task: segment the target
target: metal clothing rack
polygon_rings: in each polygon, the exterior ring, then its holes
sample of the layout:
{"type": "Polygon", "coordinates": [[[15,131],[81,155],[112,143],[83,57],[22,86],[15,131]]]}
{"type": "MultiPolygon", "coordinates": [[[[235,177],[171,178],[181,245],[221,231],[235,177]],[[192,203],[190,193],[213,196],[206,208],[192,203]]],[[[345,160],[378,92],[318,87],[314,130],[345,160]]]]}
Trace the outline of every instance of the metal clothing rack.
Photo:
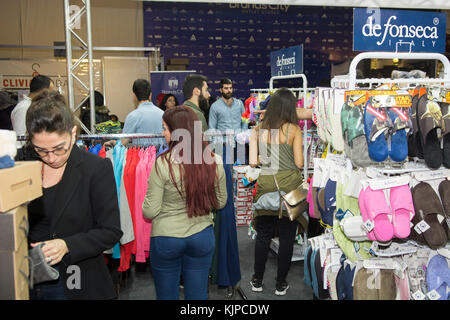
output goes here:
{"type": "Polygon", "coordinates": [[[403,52],[363,52],[354,57],[349,68],[349,89],[354,90],[357,83],[391,82],[400,83],[435,83],[450,82],[450,63],[445,55],[437,53],[425,53],[403,52]],[[365,59],[405,59],[409,60],[413,59],[422,60],[437,60],[441,61],[444,67],[444,78],[440,79],[433,78],[433,79],[426,78],[416,79],[356,79],[356,68],[359,62],[365,59]]]}
{"type": "MultiPolygon", "coordinates": [[[[342,85],[346,86],[349,90],[356,90],[356,84],[365,83],[365,84],[382,83],[409,84],[423,85],[430,84],[437,85],[450,84],[450,62],[445,55],[437,53],[425,53],[403,52],[365,52],[357,55],[351,62],[348,75],[336,76],[331,80],[331,86],[334,88],[342,88],[342,85]],[[365,59],[382,59],[433,60],[437,60],[441,61],[444,67],[444,78],[421,78],[401,79],[379,78],[374,78],[356,79],[356,68],[360,61],[365,59]]],[[[394,174],[409,173],[427,170],[424,168],[403,168],[405,167],[396,168],[391,166],[389,167],[384,166],[384,168],[377,168],[381,173],[394,174]]]]}
{"type": "MultiPolygon", "coordinates": [[[[302,91],[304,101],[308,100],[307,99],[308,88],[307,85],[307,79],[305,75],[303,74],[293,74],[295,75],[291,75],[275,76],[270,78],[269,83],[269,92],[273,92],[273,82],[276,80],[286,79],[301,78],[303,81],[303,86],[297,89],[302,91]]],[[[304,157],[304,166],[303,173],[305,181],[304,180],[305,183],[308,175],[307,160],[307,151],[306,153],[304,149],[303,155],[304,157]]],[[[307,147],[307,127],[305,124],[303,131],[303,145],[307,147]]]]}
{"type": "Polygon", "coordinates": [[[438,85],[444,83],[450,83],[450,63],[445,55],[437,53],[425,53],[403,52],[365,52],[357,55],[352,61],[349,68],[349,74],[345,75],[336,75],[331,81],[331,88],[345,88],[353,91],[356,87],[356,84],[364,83],[364,84],[385,83],[408,84],[421,84],[438,85]],[[413,59],[422,60],[437,60],[441,61],[444,67],[444,78],[420,78],[402,79],[380,78],[374,78],[356,79],[357,72],[356,68],[360,61],[365,59],[402,59],[409,60],[413,59]]]}
{"type": "MultiPolygon", "coordinates": [[[[139,133],[125,134],[91,134],[79,135],[79,139],[85,140],[94,139],[94,140],[99,139],[109,139],[107,140],[116,139],[121,139],[144,138],[160,138],[165,137],[161,134],[151,134],[139,133]]],[[[236,291],[244,301],[248,299],[245,293],[238,283],[237,285],[228,287],[226,292],[225,298],[229,300],[233,298],[236,291]]],[[[213,136],[222,135],[227,135],[222,132],[212,132],[207,135],[213,136]]]]}

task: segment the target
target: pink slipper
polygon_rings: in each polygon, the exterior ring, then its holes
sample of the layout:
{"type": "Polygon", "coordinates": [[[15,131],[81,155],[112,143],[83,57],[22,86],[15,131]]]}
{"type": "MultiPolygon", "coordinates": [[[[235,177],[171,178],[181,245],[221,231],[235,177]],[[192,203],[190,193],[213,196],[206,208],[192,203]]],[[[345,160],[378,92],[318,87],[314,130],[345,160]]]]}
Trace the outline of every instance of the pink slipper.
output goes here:
{"type": "MultiPolygon", "coordinates": [[[[358,199],[360,211],[363,221],[364,222],[365,222],[370,219],[365,205],[365,193],[364,188],[362,188],[359,195],[358,199]]],[[[373,230],[369,232],[366,231],[368,238],[373,241],[377,240],[375,237],[374,232],[373,230]]]]}
{"type": "Polygon", "coordinates": [[[391,240],[394,234],[393,226],[388,216],[391,212],[391,211],[386,201],[383,190],[372,190],[369,185],[365,191],[364,197],[366,209],[367,209],[369,218],[374,222],[374,226],[373,231],[377,240],[383,242],[391,240]]]}
{"type": "Polygon", "coordinates": [[[411,192],[408,185],[401,186],[390,188],[390,202],[392,210],[392,222],[393,226],[394,236],[401,239],[406,238],[410,235],[411,228],[410,223],[415,214],[412,196],[411,192]]]}

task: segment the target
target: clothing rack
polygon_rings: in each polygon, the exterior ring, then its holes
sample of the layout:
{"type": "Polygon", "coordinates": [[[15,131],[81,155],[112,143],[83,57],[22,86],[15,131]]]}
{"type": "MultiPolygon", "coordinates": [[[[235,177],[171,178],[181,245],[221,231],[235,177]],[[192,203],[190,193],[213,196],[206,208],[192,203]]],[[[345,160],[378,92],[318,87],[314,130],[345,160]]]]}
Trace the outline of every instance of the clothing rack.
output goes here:
{"type": "MultiPolygon", "coordinates": [[[[349,90],[355,90],[357,83],[363,83],[367,84],[380,83],[411,84],[421,85],[432,84],[437,85],[450,84],[450,62],[445,55],[437,53],[425,53],[403,52],[365,52],[357,55],[351,62],[348,75],[335,76],[331,81],[331,88],[342,88],[342,85],[346,86],[349,90]],[[401,79],[379,78],[374,78],[356,79],[356,68],[360,61],[365,59],[380,59],[431,60],[437,60],[441,61],[444,67],[444,78],[419,78],[401,79]]],[[[380,173],[389,174],[387,175],[417,172],[429,170],[427,167],[406,168],[402,167],[398,168],[391,166],[387,167],[380,164],[380,167],[376,166],[376,168],[380,173]]]]}
{"type": "MultiPolygon", "coordinates": [[[[273,82],[276,80],[286,79],[301,78],[303,81],[303,86],[297,89],[303,92],[303,98],[305,102],[307,99],[308,88],[307,85],[307,79],[305,75],[303,74],[293,74],[295,75],[291,75],[275,76],[271,77],[269,81],[269,92],[273,92],[273,82]]],[[[304,177],[304,183],[306,183],[308,175],[307,160],[307,153],[305,149],[303,153],[304,159],[303,173],[304,177]]],[[[307,147],[307,132],[308,130],[306,125],[305,124],[303,131],[303,145],[307,147]]]]}
{"type": "Polygon", "coordinates": [[[123,139],[142,138],[161,138],[165,137],[161,134],[156,134],[136,133],[132,133],[130,134],[87,134],[81,135],[80,134],[79,139],[83,140],[92,139],[123,139]]]}
{"type": "Polygon", "coordinates": [[[450,63],[446,56],[442,54],[436,53],[390,52],[363,52],[354,57],[349,68],[349,74],[348,78],[350,90],[354,90],[356,86],[356,83],[364,83],[387,82],[403,83],[407,84],[412,83],[435,83],[437,84],[445,82],[450,83],[450,63]],[[437,60],[441,61],[444,67],[444,77],[441,79],[432,78],[406,79],[356,79],[356,68],[359,62],[365,59],[405,59],[409,60],[413,59],[422,60],[437,60]]]}
{"type": "Polygon", "coordinates": [[[450,83],[450,63],[445,55],[437,53],[425,53],[403,52],[365,52],[357,55],[352,61],[349,68],[349,74],[345,75],[336,75],[331,81],[331,88],[347,88],[352,91],[356,88],[356,84],[392,83],[401,84],[432,84],[437,85],[445,83],[450,83]],[[409,60],[413,59],[422,60],[437,60],[441,61],[444,67],[444,78],[418,78],[402,79],[380,78],[374,78],[356,79],[357,72],[356,68],[360,61],[365,60],[366,59],[402,59],[409,60]]]}
{"type": "MultiPolygon", "coordinates": [[[[107,140],[116,139],[123,139],[128,138],[126,139],[139,138],[160,138],[165,137],[161,134],[154,134],[136,133],[131,134],[91,134],[79,135],[79,139],[85,140],[94,139],[109,139],[107,140]]],[[[248,299],[245,293],[238,283],[236,286],[230,287],[227,288],[226,299],[232,299],[236,292],[239,294],[242,300],[248,300],[248,299]]],[[[220,132],[212,132],[208,133],[204,133],[208,136],[221,136],[227,134],[220,132]]]]}

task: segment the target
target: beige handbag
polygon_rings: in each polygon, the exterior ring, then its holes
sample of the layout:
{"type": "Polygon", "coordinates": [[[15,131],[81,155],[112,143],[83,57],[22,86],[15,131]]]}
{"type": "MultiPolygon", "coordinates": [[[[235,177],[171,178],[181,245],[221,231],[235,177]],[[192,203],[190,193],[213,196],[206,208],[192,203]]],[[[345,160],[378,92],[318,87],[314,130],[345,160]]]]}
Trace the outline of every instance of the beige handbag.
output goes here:
{"type": "Polygon", "coordinates": [[[284,204],[286,208],[287,213],[290,220],[293,221],[299,217],[303,212],[307,210],[308,204],[306,200],[308,191],[302,188],[301,185],[295,189],[284,195],[281,194],[279,186],[277,181],[275,175],[273,175],[275,184],[280,194],[280,200],[279,219],[283,218],[282,217],[282,204],[284,204]]]}

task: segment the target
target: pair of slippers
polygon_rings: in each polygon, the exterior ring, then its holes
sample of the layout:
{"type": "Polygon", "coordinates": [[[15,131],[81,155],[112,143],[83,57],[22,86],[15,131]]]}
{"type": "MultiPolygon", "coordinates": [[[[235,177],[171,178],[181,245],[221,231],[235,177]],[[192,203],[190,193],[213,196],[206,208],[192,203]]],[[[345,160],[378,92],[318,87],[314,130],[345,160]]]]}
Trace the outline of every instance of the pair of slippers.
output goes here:
{"type": "Polygon", "coordinates": [[[442,102],[441,93],[440,89],[429,88],[425,92],[421,89],[413,98],[413,103],[411,112],[413,119],[413,134],[408,138],[409,156],[424,159],[427,166],[432,169],[436,169],[443,165],[450,169],[450,104],[442,102]],[[443,146],[441,149],[441,143],[443,146]]]}
{"type": "Polygon", "coordinates": [[[336,289],[338,300],[354,300],[354,292],[353,281],[356,269],[356,266],[351,266],[345,263],[345,254],[341,259],[341,267],[338,272],[336,279],[336,289]]]}
{"type": "Polygon", "coordinates": [[[444,247],[450,238],[450,233],[449,226],[447,222],[450,216],[450,180],[444,180],[439,185],[438,189],[440,197],[438,196],[431,185],[425,182],[421,182],[411,189],[416,214],[412,221],[414,226],[411,233],[411,239],[421,244],[429,246],[433,250],[444,247]],[[423,226],[422,229],[418,227],[423,226]]]}
{"type": "Polygon", "coordinates": [[[320,256],[320,250],[318,249],[313,250],[311,246],[308,246],[305,253],[304,266],[304,281],[307,286],[313,289],[314,296],[319,299],[325,299],[329,298],[329,294],[327,290],[323,289],[324,285],[323,280],[323,273],[324,269],[321,265],[320,256]]]}
{"type": "Polygon", "coordinates": [[[342,133],[344,141],[344,153],[351,159],[352,163],[355,167],[368,167],[372,162],[368,153],[368,147],[364,129],[364,114],[365,98],[360,94],[353,95],[349,94],[346,101],[341,110],[341,121],[342,133]]]}
{"type": "Polygon", "coordinates": [[[397,295],[397,289],[396,282],[393,270],[385,269],[381,269],[376,272],[375,269],[367,269],[362,267],[355,273],[354,284],[354,300],[395,300],[397,295]]]}
{"type": "Polygon", "coordinates": [[[333,227],[333,222],[334,214],[336,210],[336,188],[337,182],[329,179],[326,184],[324,188],[318,188],[317,192],[316,199],[317,208],[320,213],[320,218],[322,223],[329,227],[333,227]]]}
{"type": "Polygon", "coordinates": [[[322,118],[324,122],[325,126],[325,137],[326,141],[335,151],[342,152],[344,151],[344,144],[345,144],[342,133],[341,112],[342,105],[344,104],[344,90],[338,91],[338,89],[323,89],[319,88],[319,99],[323,99],[323,107],[320,109],[323,113],[322,118]]]}
{"type": "Polygon", "coordinates": [[[426,271],[426,280],[427,288],[429,293],[434,290],[436,295],[434,299],[437,300],[450,300],[450,271],[448,263],[448,259],[441,255],[437,254],[431,258],[428,264],[426,271]]]}
{"type": "Polygon", "coordinates": [[[307,200],[309,204],[309,213],[310,217],[317,219],[321,219],[321,222],[329,227],[333,227],[333,218],[336,207],[336,181],[328,180],[326,185],[324,188],[320,188],[312,187],[312,181],[311,179],[310,188],[308,193],[307,200]]]}
{"type": "Polygon", "coordinates": [[[359,206],[363,220],[366,225],[371,224],[367,229],[367,235],[370,240],[376,240],[380,242],[385,242],[390,241],[393,237],[402,239],[406,238],[410,235],[411,229],[410,224],[411,220],[415,215],[415,210],[411,193],[408,185],[394,187],[389,190],[390,194],[390,207],[387,202],[383,190],[372,190],[370,186],[365,189],[361,189],[359,197],[359,206]]]}
{"type": "Polygon", "coordinates": [[[317,187],[313,187],[313,178],[312,176],[309,184],[309,188],[307,197],[307,201],[309,205],[308,210],[309,216],[312,218],[316,219],[320,219],[321,215],[319,210],[318,207],[317,198],[318,200],[317,193],[318,189],[317,187]]]}
{"type": "MultiPolygon", "coordinates": [[[[336,190],[336,196],[337,202],[336,207],[338,211],[335,216],[333,231],[333,235],[336,242],[350,261],[355,262],[362,259],[369,259],[372,257],[369,252],[372,242],[366,240],[360,241],[356,241],[347,237],[342,226],[342,221],[350,220],[353,217],[346,214],[352,215],[355,217],[361,216],[358,205],[358,199],[354,198],[355,197],[344,196],[343,192],[344,188],[344,184],[338,182],[336,190]],[[338,212],[343,212],[344,216],[341,221],[339,221],[338,212]],[[349,211],[352,213],[347,213],[349,211]]],[[[357,227],[361,228],[361,224],[357,227]]]]}
{"type": "Polygon", "coordinates": [[[430,254],[432,250],[424,249],[419,249],[418,251],[412,254],[408,254],[401,257],[402,261],[407,265],[406,271],[409,284],[410,295],[412,299],[417,300],[420,296],[424,297],[428,290],[426,284],[426,272],[430,254]]]}
{"type": "MultiPolygon", "coordinates": [[[[364,114],[364,127],[368,148],[369,157],[374,161],[379,162],[385,161],[388,157],[395,162],[402,162],[408,157],[408,147],[407,130],[413,127],[410,118],[410,108],[388,107],[381,100],[380,96],[371,96],[366,104],[364,114]]],[[[386,102],[390,98],[395,99],[391,96],[387,96],[386,102]]]]}

